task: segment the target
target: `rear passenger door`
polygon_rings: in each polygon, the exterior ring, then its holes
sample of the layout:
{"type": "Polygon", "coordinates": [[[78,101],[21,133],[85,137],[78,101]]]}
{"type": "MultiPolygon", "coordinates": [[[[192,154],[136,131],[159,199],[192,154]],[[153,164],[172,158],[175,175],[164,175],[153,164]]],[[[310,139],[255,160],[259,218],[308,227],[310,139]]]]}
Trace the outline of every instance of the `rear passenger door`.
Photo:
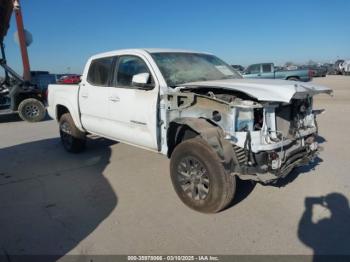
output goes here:
{"type": "Polygon", "coordinates": [[[274,68],[273,64],[269,63],[265,64],[262,64],[262,69],[261,78],[272,79],[274,79],[275,78],[274,73],[274,68]]]}
{"type": "Polygon", "coordinates": [[[81,117],[81,121],[84,128],[90,132],[103,136],[107,135],[109,129],[108,125],[109,115],[109,103],[110,93],[113,71],[113,66],[115,59],[114,57],[105,57],[92,60],[88,71],[87,78],[82,80],[80,87],[79,97],[79,101],[81,117]]]}

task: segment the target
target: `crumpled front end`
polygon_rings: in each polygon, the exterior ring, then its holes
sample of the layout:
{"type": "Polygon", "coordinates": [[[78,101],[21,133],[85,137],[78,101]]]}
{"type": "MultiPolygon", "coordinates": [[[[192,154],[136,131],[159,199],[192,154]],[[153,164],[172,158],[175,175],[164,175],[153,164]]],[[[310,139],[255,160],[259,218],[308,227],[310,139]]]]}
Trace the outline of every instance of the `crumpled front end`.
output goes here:
{"type": "Polygon", "coordinates": [[[313,93],[296,93],[289,102],[277,101],[260,101],[239,91],[216,88],[212,89],[197,87],[193,89],[184,89],[169,95],[168,112],[168,119],[199,118],[205,119],[223,130],[225,140],[232,144],[234,155],[234,163],[231,168],[232,175],[236,175],[245,180],[253,180],[265,183],[275,181],[288,175],[292,169],[298,166],[307,164],[317,156],[318,151],[317,134],[318,130],[316,116],[323,111],[313,109],[313,93]]]}
{"type": "Polygon", "coordinates": [[[317,134],[318,130],[316,116],[319,112],[312,109],[313,98],[310,96],[303,99],[294,99],[289,103],[266,103],[262,104],[262,108],[256,109],[250,109],[250,117],[246,109],[245,114],[241,114],[239,108],[235,124],[235,132],[231,139],[237,157],[238,163],[234,168],[233,172],[243,179],[249,179],[267,183],[286,176],[290,173],[292,169],[298,166],[307,164],[315,158],[318,152],[317,134]]]}

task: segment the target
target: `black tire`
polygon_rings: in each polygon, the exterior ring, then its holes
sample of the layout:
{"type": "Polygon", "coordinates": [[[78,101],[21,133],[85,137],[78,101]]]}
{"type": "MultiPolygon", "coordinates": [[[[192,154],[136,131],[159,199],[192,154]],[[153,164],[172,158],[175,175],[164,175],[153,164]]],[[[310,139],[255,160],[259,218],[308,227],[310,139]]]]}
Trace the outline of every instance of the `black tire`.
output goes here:
{"type": "Polygon", "coordinates": [[[295,81],[300,81],[300,79],[296,77],[291,77],[286,80],[295,81]]]}
{"type": "Polygon", "coordinates": [[[46,111],[45,107],[43,103],[37,99],[33,98],[28,98],[24,100],[19,104],[18,108],[18,112],[21,119],[28,122],[38,122],[42,121],[45,117],[46,115],[46,111]]]}
{"type": "Polygon", "coordinates": [[[81,152],[85,149],[86,141],[86,134],[80,131],[75,125],[70,113],[66,113],[61,116],[59,123],[61,141],[63,145],[64,148],[69,152],[73,153],[77,153],[81,152]]]}
{"type": "Polygon", "coordinates": [[[177,194],[184,204],[197,211],[205,213],[215,213],[221,211],[231,203],[234,197],[236,186],[236,180],[235,176],[230,175],[224,168],[217,154],[205,141],[198,137],[183,141],[174,150],[171,157],[170,166],[170,173],[173,186],[177,194]],[[201,171],[196,173],[195,169],[201,171]],[[186,170],[185,166],[189,167],[186,170]]]}

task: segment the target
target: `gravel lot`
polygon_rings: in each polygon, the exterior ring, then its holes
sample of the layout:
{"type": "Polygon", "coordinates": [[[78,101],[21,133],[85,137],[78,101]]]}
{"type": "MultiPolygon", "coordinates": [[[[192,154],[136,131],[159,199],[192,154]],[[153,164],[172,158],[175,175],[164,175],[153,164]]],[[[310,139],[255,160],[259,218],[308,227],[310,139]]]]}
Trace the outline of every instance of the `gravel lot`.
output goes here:
{"type": "Polygon", "coordinates": [[[35,124],[25,123],[14,117],[0,117],[0,254],[57,254],[231,254],[319,254],[350,253],[350,214],[348,201],[350,197],[349,152],[347,147],[350,143],[350,77],[328,76],[324,78],[316,78],[314,82],[329,86],[335,90],[334,98],[324,95],[317,97],[316,108],[325,108],[326,112],[319,117],[320,135],[319,141],[324,149],[314,164],[296,170],[277,186],[254,185],[249,182],[240,182],[234,206],[218,214],[206,215],[193,211],[182,204],[172,188],[168,169],[169,161],[161,155],[98,138],[89,141],[87,151],[78,155],[67,154],[60,145],[56,122],[51,120],[35,124]],[[305,199],[311,197],[318,198],[336,192],[327,199],[329,208],[318,205],[305,207],[305,199]]]}

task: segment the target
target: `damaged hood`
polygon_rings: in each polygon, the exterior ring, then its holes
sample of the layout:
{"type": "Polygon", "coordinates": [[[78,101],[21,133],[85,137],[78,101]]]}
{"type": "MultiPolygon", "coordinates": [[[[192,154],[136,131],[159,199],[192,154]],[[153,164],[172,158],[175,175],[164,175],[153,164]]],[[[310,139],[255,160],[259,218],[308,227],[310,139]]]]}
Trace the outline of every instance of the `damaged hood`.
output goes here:
{"type": "Polygon", "coordinates": [[[186,83],[182,85],[179,89],[188,88],[194,89],[197,88],[206,88],[211,89],[216,88],[242,92],[260,101],[284,102],[289,103],[292,98],[303,98],[309,95],[313,96],[314,95],[323,93],[330,94],[333,92],[330,88],[323,86],[310,83],[282,80],[253,79],[228,79],[226,80],[222,80],[206,81],[186,83]]]}

